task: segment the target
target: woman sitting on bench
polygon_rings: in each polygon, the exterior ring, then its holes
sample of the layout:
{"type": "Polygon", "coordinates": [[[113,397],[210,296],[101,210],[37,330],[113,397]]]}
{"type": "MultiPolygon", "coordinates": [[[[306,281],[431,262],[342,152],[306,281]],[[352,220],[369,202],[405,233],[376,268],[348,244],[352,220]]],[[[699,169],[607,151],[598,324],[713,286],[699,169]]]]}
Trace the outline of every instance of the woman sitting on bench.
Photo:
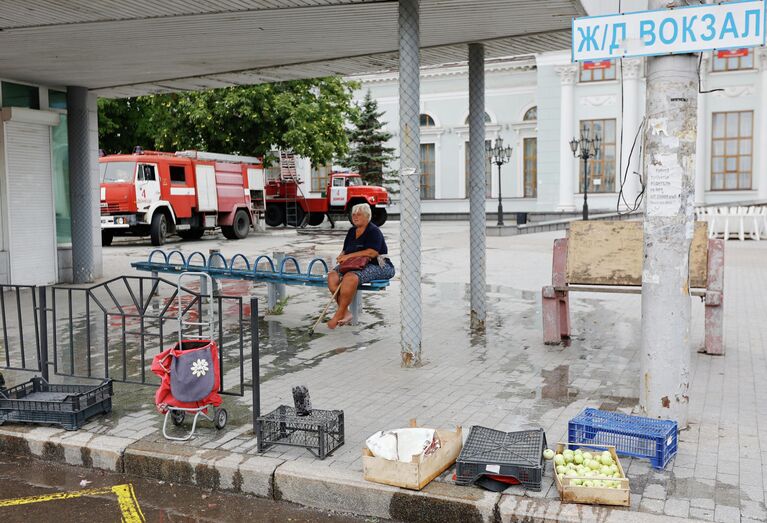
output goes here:
{"type": "Polygon", "coordinates": [[[340,325],[344,325],[352,321],[352,315],[348,308],[354,297],[359,285],[376,280],[389,280],[395,275],[395,269],[391,261],[387,256],[388,251],[382,231],[374,224],[370,222],[372,215],[369,204],[363,203],[352,207],[352,221],[354,225],[347,233],[341,254],[337,258],[338,265],[328,273],[328,289],[335,295],[338,306],[336,313],[327,324],[328,328],[333,329],[340,325]]]}

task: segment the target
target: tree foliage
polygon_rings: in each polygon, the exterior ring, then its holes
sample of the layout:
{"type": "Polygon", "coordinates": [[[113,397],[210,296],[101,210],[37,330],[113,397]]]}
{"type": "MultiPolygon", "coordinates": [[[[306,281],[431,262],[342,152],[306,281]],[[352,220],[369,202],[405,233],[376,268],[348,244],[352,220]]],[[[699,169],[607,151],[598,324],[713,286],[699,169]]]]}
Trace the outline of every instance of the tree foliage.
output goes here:
{"type": "Polygon", "coordinates": [[[357,116],[353,121],[353,128],[349,130],[350,152],[344,161],[343,165],[357,171],[366,182],[372,185],[384,185],[392,182],[392,173],[388,169],[389,165],[396,157],[394,153],[395,149],[386,146],[386,142],[392,138],[392,134],[383,129],[385,125],[380,119],[385,112],[379,111],[377,101],[372,98],[369,90],[359,108],[357,116]]]}
{"type": "Polygon", "coordinates": [[[223,153],[266,157],[273,149],[290,150],[299,155],[310,158],[315,165],[322,165],[345,155],[348,149],[346,122],[356,117],[357,110],[352,101],[353,84],[336,77],[191,92],[175,93],[120,100],[101,100],[99,110],[101,148],[108,152],[128,152],[137,144],[149,149],[172,151],[192,149],[223,153]]]}

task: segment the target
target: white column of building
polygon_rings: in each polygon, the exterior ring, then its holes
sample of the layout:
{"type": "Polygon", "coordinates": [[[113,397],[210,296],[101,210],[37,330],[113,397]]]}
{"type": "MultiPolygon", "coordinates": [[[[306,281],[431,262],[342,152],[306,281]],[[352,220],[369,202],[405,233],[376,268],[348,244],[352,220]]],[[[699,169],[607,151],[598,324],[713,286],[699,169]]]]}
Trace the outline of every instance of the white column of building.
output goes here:
{"type": "Polygon", "coordinates": [[[623,96],[623,114],[622,118],[623,138],[621,146],[621,163],[617,176],[620,181],[626,176],[623,188],[623,198],[619,203],[622,209],[634,208],[636,199],[641,190],[641,181],[639,175],[641,135],[637,139],[636,145],[634,145],[634,139],[638,132],[643,108],[640,102],[640,85],[642,74],[642,59],[624,59],[622,64],[623,96]],[[632,144],[634,149],[632,154],[632,144]]]}
{"type": "MultiPolygon", "coordinates": [[[[695,196],[694,200],[696,206],[705,204],[706,177],[706,166],[709,162],[708,145],[708,131],[709,120],[707,116],[707,94],[698,94],[696,155],[695,164],[695,196]]],[[[704,52],[700,69],[702,85],[706,85],[704,78],[708,69],[707,66],[710,54],[704,52]]]]}
{"type": "MultiPolygon", "coordinates": [[[[761,69],[760,75],[759,98],[759,118],[760,126],[759,143],[764,144],[767,140],[767,49],[758,49],[756,51],[758,58],[758,62],[761,69]]],[[[767,200],[767,152],[763,146],[758,148],[756,159],[756,163],[758,176],[758,196],[760,200],[767,200]]]]}
{"type": "Polygon", "coordinates": [[[559,209],[565,211],[575,211],[574,198],[574,185],[575,181],[573,156],[568,144],[575,132],[574,119],[574,88],[575,80],[578,69],[576,65],[567,65],[555,68],[561,79],[560,136],[560,186],[559,209]]]}

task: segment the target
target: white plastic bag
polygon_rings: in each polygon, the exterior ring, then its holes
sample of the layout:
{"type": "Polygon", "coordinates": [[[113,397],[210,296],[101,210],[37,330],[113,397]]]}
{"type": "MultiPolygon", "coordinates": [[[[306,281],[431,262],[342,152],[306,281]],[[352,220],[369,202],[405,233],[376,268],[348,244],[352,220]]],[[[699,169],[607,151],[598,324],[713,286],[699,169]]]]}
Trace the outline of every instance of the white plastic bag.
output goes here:
{"type": "Polygon", "coordinates": [[[434,429],[422,428],[404,428],[377,432],[366,440],[366,446],[374,456],[393,461],[411,462],[414,456],[422,455],[429,449],[439,448],[439,442],[434,429]]]}

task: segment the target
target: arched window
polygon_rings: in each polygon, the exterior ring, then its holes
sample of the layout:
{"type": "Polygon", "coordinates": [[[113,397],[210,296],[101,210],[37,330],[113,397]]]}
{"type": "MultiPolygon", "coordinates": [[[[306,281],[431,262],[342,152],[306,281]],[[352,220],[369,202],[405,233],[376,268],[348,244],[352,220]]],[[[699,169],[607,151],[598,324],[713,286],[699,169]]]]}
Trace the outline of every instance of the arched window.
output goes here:
{"type": "MultiPolygon", "coordinates": [[[[492,123],[492,120],[490,116],[485,112],[484,115],[484,119],[485,123],[492,123]]],[[[469,116],[467,116],[464,123],[465,125],[469,125],[469,116]]]]}
{"type": "Polygon", "coordinates": [[[423,113],[421,113],[419,119],[421,128],[422,127],[433,127],[436,125],[434,120],[430,115],[423,113]]]}
{"type": "Polygon", "coordinates": [[[524,121],[536,121],[537,119],[537,106],[533,106],[533,107],[527,110],[524,115],[523,118],[524,121]]]}

